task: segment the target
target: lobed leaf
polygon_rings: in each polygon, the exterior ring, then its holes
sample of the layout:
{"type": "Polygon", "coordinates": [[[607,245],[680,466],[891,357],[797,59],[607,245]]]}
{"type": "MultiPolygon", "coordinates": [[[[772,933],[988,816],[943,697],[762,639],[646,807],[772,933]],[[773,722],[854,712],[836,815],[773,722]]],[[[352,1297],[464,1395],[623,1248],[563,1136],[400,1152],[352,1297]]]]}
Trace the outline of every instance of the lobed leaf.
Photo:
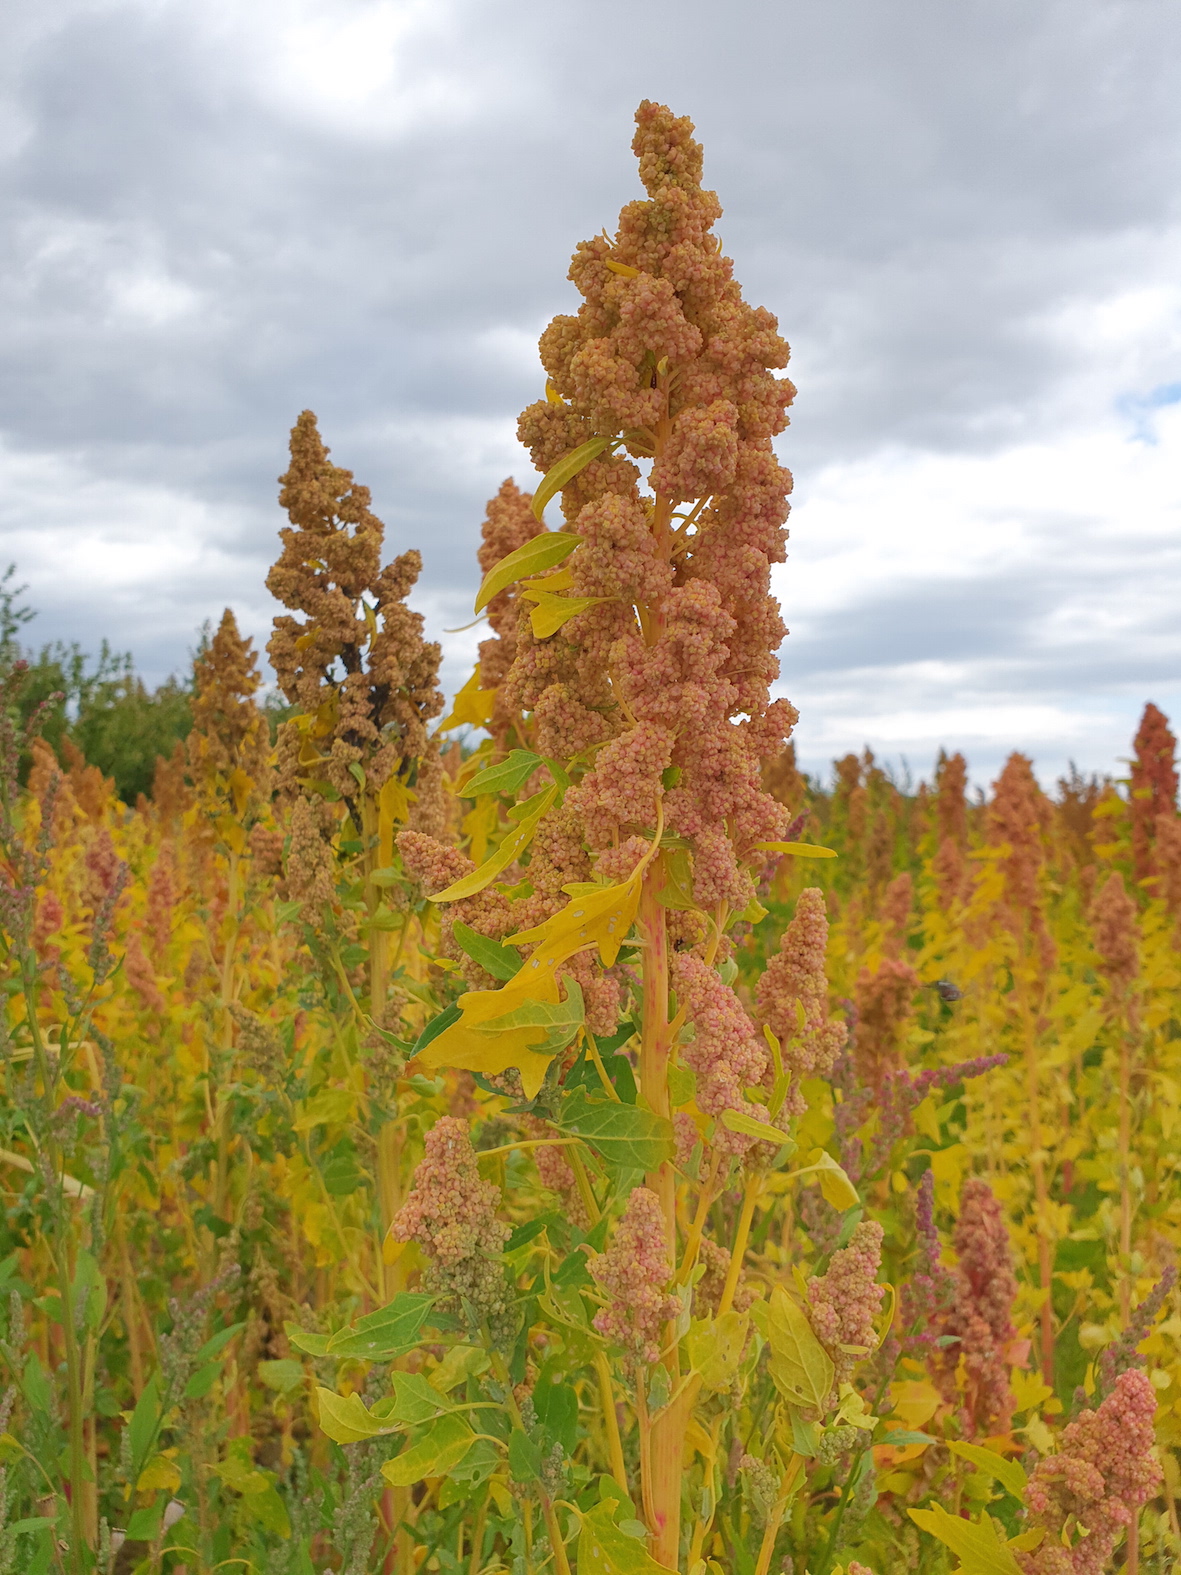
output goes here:
{"type": "Polygon", "coordinates": [[[425,1433],[399,1455],[381,1467],[382,1474],[394,1487],[409,1487],[426,1478],[445,1475],[463,1459],[474,1441],[473,1429],[461,1416],[452,1413],[442,1417],[428,1427],[425,1433]]]}
{"type": "Polygon", "coordinates": [[[911,1509],[907,1512],[916,1524],[950,1548],[960,1558],[963,1575],[1022,1575],[1013,1551],[1001,1540],[994,1521],[986,1514],[976,1523],[951,1514],[937,1504],[928,1510],[911,1509]]]}
{"type": "Polygon", "coordinates": [[[329,1337],[325,1354],[339,1359],[350,1358],[377,1362],[390,1360],[414,1348],[418,1344],[420,1332],[433,1306],[435,1298],[424,1294],[404,1292],[398,1294],[387,1306],[364,1317],[329,1337]]]}
{"type": "Polygon", "coordinates": [[[605,1499],[583,1515],[578,1541],[577,1564],[578,1575],[675,1575],[669,1569],[652,1558],[647,1551],[644,1543],[619,1527],[613,1520],[613,1502],[605,1499]]]}
{"type": "Polygon", "coordinates": [[[581,1089],[574,1089],[563,1101],[556,1119],[562,1130],[583,1138],[609,1168],[617,1172],[626,1170],[653,1171],[674,1153],[674,1128],[669,1120],[639,1106],[608,1100],[590,1100],[581,1089]]]}
{"type": "Polygon", "coordinates": [[[359,1395],[355,1393],[345,1397],[323,1387],[316,1387],[320,1429],[337,1444],[344,1444],[358,1442],[402,1430],[402,1423],[386,1422],[376,1417],[367,1409],[359,1395]]]}
{"type": "Polygon", "coordinates": [[[947,1447],[956,1455],[967,1460],[985,1475],[998,1482],[1016,1497],[1023,1499],[1028,1483],[1027,1475],[1019,1461],[1007,1458],[984,1446],[950,1440],[947,1447]]]}

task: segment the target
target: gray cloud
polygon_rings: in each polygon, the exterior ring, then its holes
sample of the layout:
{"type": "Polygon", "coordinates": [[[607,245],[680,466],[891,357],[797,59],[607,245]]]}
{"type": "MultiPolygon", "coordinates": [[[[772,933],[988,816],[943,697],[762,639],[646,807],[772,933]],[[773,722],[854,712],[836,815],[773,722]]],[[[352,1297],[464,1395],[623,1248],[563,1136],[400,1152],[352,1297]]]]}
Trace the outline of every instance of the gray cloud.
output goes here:
{"type": "MultiPolygon", "coordinates": [[[[695,118],[726,213],[720,228],[749,297],[775,309],[792,344],[801,399],[782,451],[801,481],[795,536],[807,541],[810,478],[887,452],[979,456],[1105,420],[1178,377],[1177,338],[1146,332],[1098,343],[1093,324],[1104,303],[1176,283],[1181,80],[1168,9],[1131,0],[968,0],[951,8],[939,0],[748,0],[723,9],[700,0],[403,4],[50,3],[12,22],[1,107],[0,424],[6,446],[0,524],[42,610],[42,632],[129,643],[154,673],[182,660],[194,627],[229,600],[260,633],[270,615],[262,582],[279,518],[273,501],[288,428],[301,407],[314,407],[336,458],[371,486],[394,547],[423,546],[423,602],[435,625],[462,622],[482,504],[504,474],[531,475],[512,433],[516,413],[539,389],[534,340],[547,318],[573,301],[564,273],[574,242],[607,224],[636,190],[629,121],[638,98],[656,96],[695,118]],[[386,86],[366,72],[390,15],[406,21],[386,86]],[[106,542],[111,570],[96,577],[88,556],[106,542]]],[[[1120,670],[1088,660],[1084,640],[1038,655],[1038,638],[1061,611],[1111,584],[1093,553],[1074,573],[1021,564],[967,586],[886,585],[876,600],[797,616],[784,667],[841,695],[840,673],[938,660],[987,667],[1007,651],[1015,694],[1149,682],[1168,647],[1146,612],[1120,670]]]]}

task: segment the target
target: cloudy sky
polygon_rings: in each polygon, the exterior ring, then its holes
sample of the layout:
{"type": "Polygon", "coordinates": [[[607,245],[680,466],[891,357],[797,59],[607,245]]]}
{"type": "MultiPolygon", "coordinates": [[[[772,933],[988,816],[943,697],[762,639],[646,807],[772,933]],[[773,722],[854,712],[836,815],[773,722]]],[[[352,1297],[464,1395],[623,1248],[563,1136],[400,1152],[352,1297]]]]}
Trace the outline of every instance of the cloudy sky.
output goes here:
{"type": "MultiPolygon", "coordinates": [[[[940,744],[965,750],[982,782],[1013,747],[1032,753],[1046,781],[1066,765],[1117,770],[1146,698],[1181,720],[1181,60],[1175,0],[402,0],[42,0],[6,10],[0,56],[0,555],[29,583],[37,636],[128,647],[153,679],[183,665],[200,624],[228,604],[263,643],[274,608],[263,586],[280,520],[274,489],[295,415],[311,406],[337,459],[371,487],[392,551],[418,544],[426,564],[416,601],[435,632],[468,621],[482,503],[508,473],[528,487],[537,479],[514,436],[516,412],[541,392],[535,340],[548,318],[576,301],[564,275],[574,243],[604,227],[639,190],[629,146],[635,104],[656,97],[694,118],[725,213],[720,229],[748,298],[775,311],[791,344],[799,398],[780,452],[797,477],[790,557],[777,582],[789,626],[781,687],[800,706],[799,753],[811,768],[862,744],[922,775],[940,744]]],[[[466,678],[478,630],[448,639],[447,680],[466,678]]]]}

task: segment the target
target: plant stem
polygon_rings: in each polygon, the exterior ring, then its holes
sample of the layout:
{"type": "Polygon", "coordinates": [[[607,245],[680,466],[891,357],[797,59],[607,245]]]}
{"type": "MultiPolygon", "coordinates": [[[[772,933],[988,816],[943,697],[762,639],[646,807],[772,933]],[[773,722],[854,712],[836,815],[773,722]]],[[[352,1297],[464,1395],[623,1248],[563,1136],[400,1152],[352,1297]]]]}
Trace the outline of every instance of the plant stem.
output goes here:
{"type": "MultiPolygon", "coordinates": [[[[1130,1312],[1132,1283],[1131,1255],[1132,1243],[1131,1144],[1131,1023],[1122,1021],[1122,1013],[1119,1025],[1119,1155],[1120,1177],[1120,1304],[1122,1321],[1126,1324],[1130,1312]]],[[[1132,1527],[1129,1531],[1129,1550],[1131,1550],[1132,1527]]]]}
{"type": "Polygon", "coordinates": [[[595,1356],[595,1366],[598,1380],[612,1474],[618,1485],[630,1496],[622,1444],[616,1412],[613,1384],[610,1368],[605,1352],[599,1350],[595,1356]]]}
{"type": "Polygon", "coordinates": [[[1052,1257],[1049,1233],[1049,1197],[1046,1179],[1040,1107],[1040,1085],[1036,1043],[1031,1009],[1022,985],[1026,1086],[1031,1144],[1031,1167],[1035,1196],[1039,1275],[1043,1298],[1040,1315],[1042,1372],[1045,1383],[1054,1386],[1054,1340],[1052,1294],[1052,1257]]]}
{"type": "Polygon", "coordinates": [[[721,1161],[721,1152],[716,1151],[699,1198],[697,1212],[691,1226],[677,1277],[678,1283],[683,1284],[687,1282],[693,1270],[709,1210],[716,1196],[714,1189],[721,1161]]]}
{"type": "Polygon", "coordinates": [[[770,1565],[779,1528],[795,1488],[803,1463],[803,1457],[793,1453],[782,1482],[780,1493],[772,1509],[765,1528],[754,1575],[767,1575],[770,1565]]]}
{"type": "Polygon", "coordinates": [[[733,1249],[725,1283],[716,1316],[720,1317],[730,1310],[738,1286],[755,1207],[762,1182],[762,1173],[756,1173],[747,1181],[733,1249]]]}

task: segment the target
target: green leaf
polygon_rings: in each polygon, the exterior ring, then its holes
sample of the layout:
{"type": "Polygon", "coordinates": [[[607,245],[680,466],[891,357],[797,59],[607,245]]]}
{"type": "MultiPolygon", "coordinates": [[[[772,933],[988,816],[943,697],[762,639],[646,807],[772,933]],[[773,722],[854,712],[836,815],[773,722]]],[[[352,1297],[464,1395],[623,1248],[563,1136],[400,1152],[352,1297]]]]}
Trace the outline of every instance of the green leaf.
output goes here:
{"type": "Polygon", "coordinates": [[[727,1109],[722,1112],[721,1123],[730,1130],[774,1144],[778,1147],[789,1146],[793,1151],[795,1145],[786,1133],[767,1122],[759,1120],[745,1112],[733,1109],[727,1109]]]}
{"type": "Polygon", "coordinates": [[[802,1309],[780,1284],[772,1290],[767,1319],[767,1335],[772,1351],[770,1370],[775,1385],[789,1402],[822,1412],[826,1409],[834,1385],[835,1369],[831,1359],[817,1338],[802,1309]]]}
{"type": "Polygon", "coordinates": [[[582,542],[580,537],[569,533],[543,531],[498,562],[484,578],[474,604],[474,611],[480,613],[496,595],[520,579],[541,573],[563,561],[582,542]]]}
{"type": "Polygon", "coordinates": [[[327,1355],[328,1335],[309,1332],[302,1329],[290,1319],[284,1322],[284,1329],[290,1344],[310,1355],[321,1357],[327,1355]]]}
{"type": "Polygon", "coordinates": [[[452,925],[452,935],[463,951],[494,977],[506,981],[514,977],[521,967],[522,959],[519,952],[479,933],[461,921],[455,920],[452,925]]]}
{"type": "Polygon", "coordinates": [[[689,1069],[681,1065],[669,1065],[667,1075],[671,1103],[675,1107],[683,1106],[696,1100],[696,1075],[689,1069]]]}
{"type": "Polygon", "coordinates": [[[451,1413],[434,1422],[412,1445],[382,1467],[382,1475],[395,1487],[409,1487],[429,1476],[442,1476],[461,1461],[471,1445],[474,1436],[471,1427],[462,1417],[451,1413]]]}
{"type": "Polygon", "coordinates": [[[341,1444],[356,1442],[403,1430],[403,1424],[374,1416],[365,1406],[359,1395],[355,1393],[345,1397],[319,1386],[315,1391],[318,1404],[320,1426],[323,1432],[336,1443],[341,1444]]]}
{"type": "Polygon", "coordinates": [[[196,1359],[200,1361],[208,1360],[221,1353],[234,1337],[246,1327],[245,1321],[241,1321],[226,1327],[214,1335],[201,1346],[196,1354],[196,1359]]]}
{"type": "Polygon", "coordinates": [[[560,1108],[557,1120],[562,1130],[583,1138],[610,1169],[617,1172],[626,1170],[653,1171],[674,1153],[673,1124],[665,1118],[642,1108],[613,1101],[588,1099],[582,1090],[576,1089],[566,1096],[560,1108]]]}
{"type": "Polygon", "coordinates": [[[53,1391],[48,1377],[35,1351],[28,1355],[23,1372],[21,1386],[25,1399],[33,1411],[46,1416],[50,1413],[53,1401],[53,1391]]]}
{"type": "Polygon", "coordinates": [[[450,1482],[476,1484],[487,1480],[502,1463],[503,1453],[489,1437],[476,1438],[457,1464],[448,1468],[447,1475],[450,1482]]]}
{"type": "Polygon", "coordinates": [[[563,456],[546,474],[533,496],[532,511],[539,522],[549,501],[589,464],[616,441],[610,437],[599,436],[589,440],[563,456]]]}
{"type": "Polygon", "coordinates": [[[426,1024],[411,1049],[411,1059],[450,1027],[460,1020],[462,1014],[458,1005],[452,1004],[438,1014],[426,1024]]]}
{"type": "MultiPolygon", "coordinates": [[[[693,874],[688,849],[676,848],[665,852],[662,859],[661,884],[656,894],[658,903],[667,908],[688,911],[697,909],[698,905],[693,894],[693,874]]],[[[668,768],[677,772],[680,768],[668,768]]]]}
{"type": "Polygon", "coordinates": [[[72,1297],[75,1309],[81,1313],[85,1327],[94,1334],[99,1330],[107,1304],[106,1280],[94,1255],[83,1247],[77,1251],[72,1297]]]}
{"type": "Polygon", "coordinates": [[[162,1420],[159,1373],[154,1373],[145,1386],[133,1411],[128,1427],[128,1437],[131,1453],[130,1481],[137,1480],[152,1450],[162,1420]]]}
{"type": "Polygon", "coordinates": [[[921,1528],[945,1544],[960,1558],[963,1575],[1021,1575],[1021,1570],[1012,1551],[1002,1540],[992,1519],[985,1513],[979,1522],[970,1522],[936,1505],[927,1510],[909,1509],[910,1518],[921,1528]]]}
{"type": "Polygon", "coordinates": [[[1018,1461],[1009,1459],[986,1447],[956,1441],[948,1442],[948,1448],[955,1454],[968,1461],[988,1477],[998,1482],[1016,1497],[1023,1500],[1028,1480],[1025,1470],[1018,1461]]]}
{"type": "Polygon", "coordinates": [[[539,1027],[545,1030],[545,1037],[530,1043],[532,1053],[554,1056],[574,1039],[585,1021],[585,1007],[581,988],[572,976],[562,975],[562,981],[566,989],[566,1000],[555,1003],[527,1000],[513,1010],[498,1017],[473,1024],[472,1032],[494,1036],[514,1029],[539,1027]]]}
{"type": "Polygon", "coordinates": [[[799,1409],[795,1407],[789,1407],[794,1452],[805,1458],[814,1458],[818,1452],[820,1439],[820,1431],[816,1423],[805,1421],[799,1409]]]}
{"type": "Polygon", "coordinates": [[[508,1450],[508,1459],[512,1480],[516,1482],[530,1482],[538,1479],[541,1475],[542,1461],[540,1448],[520,1428],[515,1428],[510,1435],[508,1450]]]}
{"type": "Polygon", "coordinates": [[[888,1445],[898,1447],[919,1444],[934,1444],[938,1441],[931,1435],[921,1431],[904,1429],[894,1429],[874,1440],[874,1445],[888,1445]]]}
{"type": "Polygon", "coordinates": [[[291,1536],[291,1526],[286,1506],[272,1483],[268,1482],[262,1489],[244,1495],[243,1501],[249,1517],[273,1533],[285,1539],[291,1536]]]}
{"type": "Polygon", "coordinates": [[[471,778],[461,791],[463,797],[472,798],[488,794],[515,793],[544,762],[542,757],[530,751],[514,749],[505,760],[484,769],[471,778]]]}
{"type": "Polygon", "coordinates": [[[337,1358],[352,1358],[375,1362],[388,1361],[413,1349],[418,1342],[420,1331],[434,1303],[433,1296],[403,1291],[384,1307],[329,1337],[325,1354],[337,1358]]]}
{"type": "Polygon", "coordinates": [[[215,1360],[204,1364],[193,1373],[186,1383],[183,1392],[183,1399],[200,1399],[208,1395],[221,1371],[221,1363],[215,1360]]]}
{"type": "Polygon", "coordinates": [[[11,1536],[27,1532],[30,1533],[55,1526],[56,1522],[52,1517],[37,1516],[23,1519],[10,1523],[6,1529],[11,1536]]]}
{"type": "Polygon", "coordinates": [[[260,1361],[258,1365],[259,1376],[265,1386],[283,1395],[291,1394],[303,1384],[305,1373],[302,1363],[289,1358],[284,1359],[260,1361]]]}
{"type": "Polygon", "coordinates": [[[450,1411],[452,1407],[440,1390],[432,1385],[424,1375],[397,1372],[392,1375],[394,1394],[393,1399],[379,1402],[382,1419],[396,1420],[409,1426],[420,1425],[450,1411]]]}
{"type": "Polygon", "coordinates": [[[612,1516],[612,1503],[605,1500],[583,1515],[578,1544],[577,1565],[578,1575],[671,1575],[668,1567],[659,1563],[648,1554],[644,1544],[617,1526],[612,1516]]]}
{"type": "Polygon", "coordinates": [[[138,1509],[133,1513],[126,1529],[127,1541],[153,1542],[158,1537],[166,1498],[161,1495],[152,1505],[138,1509]]]}

